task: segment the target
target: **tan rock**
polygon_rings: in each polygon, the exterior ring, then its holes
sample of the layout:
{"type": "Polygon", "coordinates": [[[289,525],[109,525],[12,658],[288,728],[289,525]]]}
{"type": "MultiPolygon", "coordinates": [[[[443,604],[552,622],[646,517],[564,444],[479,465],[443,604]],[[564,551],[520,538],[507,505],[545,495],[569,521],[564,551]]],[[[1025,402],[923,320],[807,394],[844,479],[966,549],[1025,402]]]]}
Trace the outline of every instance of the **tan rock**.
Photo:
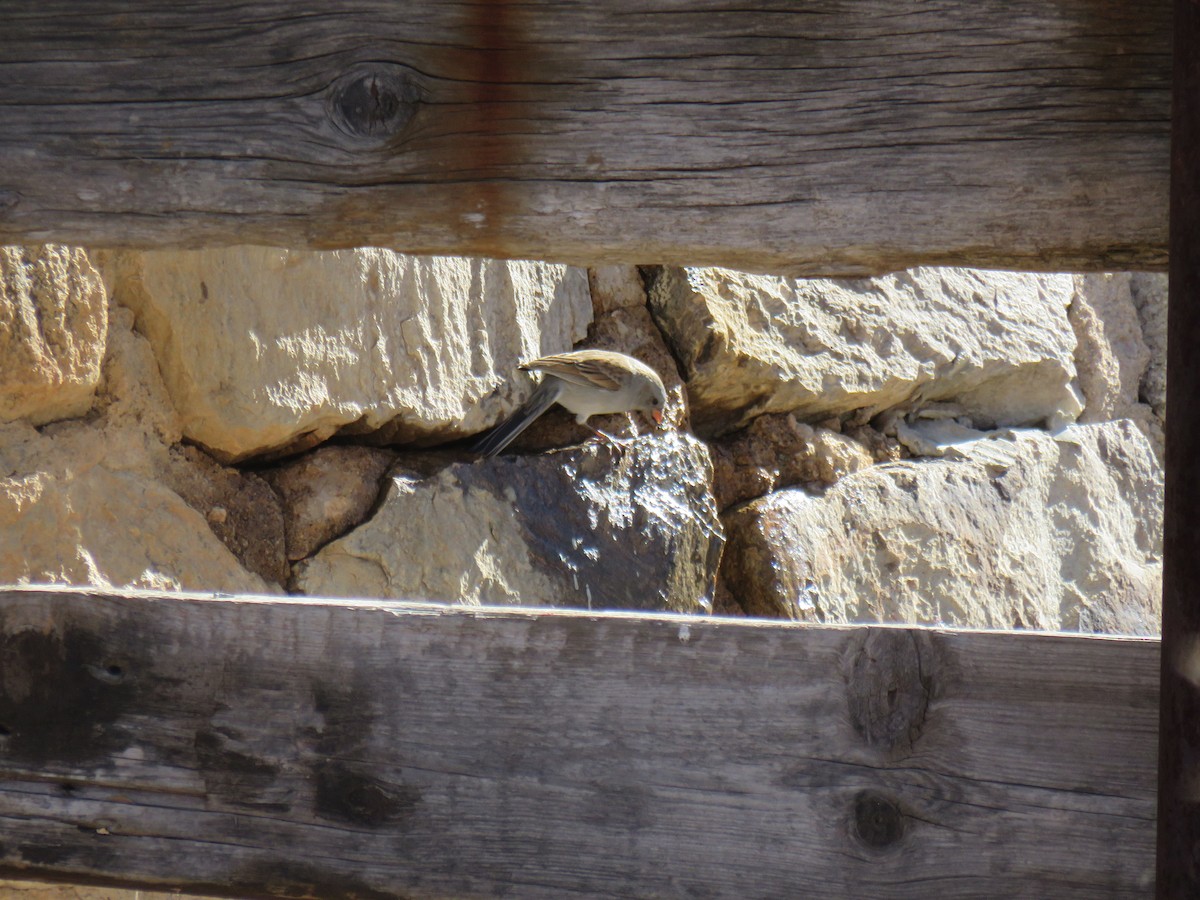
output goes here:
{"type": "MultiPolygon", "coordinates": [[[[1149,352],[1149,359],[1139,387],[1139,399],[1150,406],[1159,435],[1164,430],[1166,410],[1168,286],[1166,274],[1157,273],[1132,273],[1130,280],[1130,289],[1141,327],[1142,337],[1149,352]]],[[[1161,448],[1162,438],[1152,436],[1152,444],[1161,448]]]]}
{"type": "Polygon", "coordinates": [[[724,510],[737,503],[758,497],[787,486],[804,483],[833,484],[843,476],[874,464],[874,458],[867,448],[852,438],[829,430],[799,423],[792,414],[769,414],[757,417],[749,427],[711,445],[714,468],[714,491],[719,510],[724,510]]]}
{"type": "MultiPolygon", "coordinates": [[[[72,441],[85,441],[89,435],[94,446],[105,450],[98,460],[101,465],[125,471],[140,479],[155,482],[175,494],[203,517],[210,533],[221,541],[247,571],[259,575],[276,590],[287,583],[291,573],[284,552],[283,520],[279,500],[270,487],[257,475],[222,466],[195,447],[177,445],[182,437],[181,422],[172,405],[148,341],[131,330],[134,319],[132,311],[118,306],[111,311],[107,354],[103,365],[104,378],[96,407],[101,416],[87,428],[71,428],[72,441]]],[[[187,561],[180,559],[172,563],[180,572],[187,569],[187,561]]]]}
{"type": "Polygon", "coordinates": [[[585,271],[547,264],[407,256],[380,249],[320,252],[238,247],[221,249],[113,254],[105,264],[116,298],[136,311],[139,329],[150,340],[187,436],[226,462],[273,451],[312,445],[351,425],[358,432],[386,429],[388,440],[432,443],[481,430],[496,408],[480,402],[520,360],[567,349],[582,336],[592,313],[585,271]]]}
{"type": "Polygon", "coordinates": [[[631,265],[604,265],[587,269],[590,290],[596,318],[618,309],[645,306],[647,301],[644,285],[638,267],[631,265]]]}
{"type": "Polygon", "coordinates": [[[1074,287],[1070,276],[923,268],[872,279],[798,279],[763,276],[707,268],[661,270],[650,291],[650,306],[682,366],[698,432],[708,435],[728,433],[764,412],[792,412],[808,422],[865,408],[869,416],[900,405],[953,399],[979,426],[1036,424],[1048,419],[1072,420],[1081,407],[1072,389],[1074,336],[1065,313],[1074,287]]]}
{"type": "Polygon", "coordinates": [[[1151,406],[1140,400],[1141,386],[1146,377],[1152,354],[1145,340],[1133,292],[1133,280],[1130,273],[1075,275],[1075,295],[1069,313],[1078,341],[1075,357],[1079,384],[1085,399],[1085,407],[1080,417],[1081,422],[1100,422],[1123,418],[1134,420],[1151,442],[1161,461],[1164,455],[1162,425],[1151,406]]]}
{"type": "Polygon", "coordinates": [[[903,456],[902,448],[894,437],[885,434],[869,424],[860,423],[846,426],[842,432],[865,448],[876,462],[894,462],[900,460],[903,456]]]}
{"type": "Polygon", "coordinates": [[[242,568],[232,553],[218,540],[200,514],[152,476],[124,466],[119,458],[121,445],[136,450],[135,439],[104,445],[105,435],[84,424],[46,435],[17,424],[0,427],[0,467],[10,475],[0,480],[0,583],[50,583],[247,593],[279,592],[242,568]]]}
{"type": "Polygon", "coordinates": [[[285,520],[281,501],[268,482],[256,474],[221,465],[196,447],[172,447],[170,462],[162,471],[163,482],[203,516],[210,530],[234,555],[244,568],[282,589],[290,579],[290,568],[285,549],[285,520]]]}
{"type": "Polygon", "coordinates": [[[326,596],[357,596],[466,603],[701,611],[710,607],[723,537],[710,490],[711,465],[703,444],[685,435],[670,433],[642,439],[622,454],[600,445],[528,456],[507,456],[450,466],[429,474],[396,468],[386,499],[370,521],[296,566],[296,585],[303,593],[326,596]]]}
{"type": "Polygon", "coordinates": [[[208,521],[163,482],[172,459],[168,442],[179,438],[178,422],[169,406],[159,405],[167,397],[148,344],[128,329],[133,316],[119,308],[109,320],[108,352],[103,365],[104,378],[96,405],[97,415],[81,420],[58,421],[36,430],[21,422],[0,427],[0,534],[0,583],[57,583],[255,593],[280,591],[244,569],[215,535],[208,521]]]}
{"type": "Polygon", "coordinates": [[[288,559],[293,561],[308,557],[325,544],[363,522],[379,498],[386,471],[396,458],[396,454],[387,450],[367,447],[330,445],[318,449],[262,474],[277,493],[282,504],[288,559]]]}
{"type": "Polygon", "coordinates": [[[821,622],[901,622],[973,627],[1055,629],[1144,634],[1157,632],[1160,606],[1162,472],[1145,438],[1128,420],[1097,425],[1072,425],[1055,436],[1027,430],[955,446],[955,457],[877,465],[846,476],[819,496],[794,487],[769,495],[730,512],[725,521],[729,539],[721,576],[741,606],[752,614],[782,616],[821,622]]]}
{"type": "Polygon", "coordinates": [[[0,247],[0,421],[24,420],[36,425],[84,414],[91,406],[99,380],[104,347],[107,305],[102,281],[82,250],[56,245],[0,247]]]}
{"type": "Polygon", "coordinates": [[[987,433],[967,427],[952,419],[916,420],[911,422],[906,419],[900,419],[895,424],[895,432],[898,440],[909,453],[910,457],[934,457],[965,458],[959,448],[975,448],[979,446],[976,442],[989,436],[987,433]]]}
{"type": "Polygon", "coordinates": [[[133,330],[135,318],[131,310],[120,306],[112,306],[109,312],[106,351],[102,367],[102,381],[95,408],[102,418],[96,427],[143,435],[149,443],[163,450],[182,441],[182,423],[172,404],[151,347],[147,340],[133,330]]]}

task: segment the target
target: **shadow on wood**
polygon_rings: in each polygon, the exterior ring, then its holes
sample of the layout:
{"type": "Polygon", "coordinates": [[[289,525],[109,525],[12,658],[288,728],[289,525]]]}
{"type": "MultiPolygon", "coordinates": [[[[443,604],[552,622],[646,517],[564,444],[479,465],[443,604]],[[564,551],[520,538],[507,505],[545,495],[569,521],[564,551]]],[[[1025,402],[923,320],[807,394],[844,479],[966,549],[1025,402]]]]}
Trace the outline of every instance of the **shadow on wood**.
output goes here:
{"type": "Polygon", "coordinates": [[[348,601],[314,602],[99,593],[76,589],[10,589],[0,597],[0,871],[9,876],[256,896],[383,897],[589,896],[730,897],[1126,896],[1144,894],[1153,882],[1158,643],[1150,640],[875,627],[811,627],[745,620],[463,608],[348,601]]]}
{"type": "Polygon", "coordinates": [[[1200,571],[1200,530],[1197,510],[1200,505],[1200,470],[1195,463],[1200,452],[1200,49],[1200,9],[1194,1],[1178,0],[1176,6],[1171,202],[1171,263],[1169,279],[1168,358],[1169,391],[1167,396],[1162,645],[1157,897],[1163,900],[1190,900],[1200,895],[1200,799],[1197,795],[1197,760],[1200,754],[1200,597],[1195,589],[1200,571]]]}
{"type": "Polygon", "coordinates": [[[928,263],[1052,270],[1163,268],[1166,261],[1172,4],[1085,0],[809,3],[775,0],[740,7],[710,0],[681,3],[420,3],[408,0],[308,3],[302,16],[282,0],[183,5],[153,0],[44,0],[28,10],[8,10],[0,37],[0,159],[0,243],[68,242],[92,246],[192,246],[245,243],[298,247],[388,246],[407,251],[593,263],[714,264],[784,274],[864,274],[928,263]]]}

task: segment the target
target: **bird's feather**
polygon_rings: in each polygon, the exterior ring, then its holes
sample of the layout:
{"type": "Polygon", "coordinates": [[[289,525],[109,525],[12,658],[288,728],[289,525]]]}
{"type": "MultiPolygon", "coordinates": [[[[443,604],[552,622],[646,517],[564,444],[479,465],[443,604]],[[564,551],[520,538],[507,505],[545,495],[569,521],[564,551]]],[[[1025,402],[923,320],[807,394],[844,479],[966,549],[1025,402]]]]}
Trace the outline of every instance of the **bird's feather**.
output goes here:
{"type": "Polygon", "coordinates": [[[523,370],[538,371],[553,375],[567,382],[613,391],[620,389],[622,385],[621,377],[624,373],[608,356],[604,351],[577,351],[572,353],[552,355],[532,361],[521,366],[523,370]]]}
{"type": "Polygon", "coordinates": [[[561,390],[561,385],[553,379],[543,379],[523,405],[507,419],[482,436],[471,448],[472,452],[488,457],[498,454],[557,400],[561,390]]]}

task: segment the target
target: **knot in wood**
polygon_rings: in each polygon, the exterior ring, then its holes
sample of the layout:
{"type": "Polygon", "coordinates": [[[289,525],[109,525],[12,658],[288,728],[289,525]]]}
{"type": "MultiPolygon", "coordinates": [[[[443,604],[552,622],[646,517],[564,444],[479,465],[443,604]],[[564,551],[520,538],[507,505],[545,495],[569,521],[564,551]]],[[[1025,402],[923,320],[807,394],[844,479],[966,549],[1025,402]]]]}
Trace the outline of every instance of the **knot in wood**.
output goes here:
{"type": "Polygon", "coordinates": [[[850,720],[856,731],[868,745],[879,748],[890,756],[906,756],[921,733],[928,706],[932,676],[930,672],[932,654],[928,651],[926,635],[905,629],[869,629],[855,634],[847,650],[844,665],[850,720]]]}
{"type": "Polygon", "coordinates": [[[897,803],[881,794],[870,791],[863,791],[855,796],[852,814],[852,831],[856,838],[866,847],[877,850],[886,848],[900,841],[904,833],[905,817],[897,803]]]}
{"type": "Polygon", "coordinates": [[[403,65],[384,63],[361,64],[335,81],[329,88],[327,98],[327,112],[338,130],[352,138],[382,141],[391,138],[403,131],[415,115],[424,93],[415,73],[403,65]]]}
{"type": "Polygon", "coordinates": [[[319,766],[315,773],[316,812],[321,816],[373,828],[395,823],[410,816],[421,800],[421,792],[411,785],[387,783],[369,773],[357,771],[343,764],[331,761],[319,766]]]}

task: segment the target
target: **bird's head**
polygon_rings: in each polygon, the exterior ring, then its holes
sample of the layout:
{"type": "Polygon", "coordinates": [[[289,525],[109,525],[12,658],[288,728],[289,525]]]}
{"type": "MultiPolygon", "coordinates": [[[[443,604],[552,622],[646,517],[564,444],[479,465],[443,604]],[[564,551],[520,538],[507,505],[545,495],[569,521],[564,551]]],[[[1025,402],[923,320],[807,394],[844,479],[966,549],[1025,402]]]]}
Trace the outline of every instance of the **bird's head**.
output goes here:
{"type": "Polygon", "coordinates": [[[660,381],[659,383],[648,383],[643,390],[641,402],[638,408],[652,418],[657,426],[662,426],[666,401],[665,390],[660,381]]]}

